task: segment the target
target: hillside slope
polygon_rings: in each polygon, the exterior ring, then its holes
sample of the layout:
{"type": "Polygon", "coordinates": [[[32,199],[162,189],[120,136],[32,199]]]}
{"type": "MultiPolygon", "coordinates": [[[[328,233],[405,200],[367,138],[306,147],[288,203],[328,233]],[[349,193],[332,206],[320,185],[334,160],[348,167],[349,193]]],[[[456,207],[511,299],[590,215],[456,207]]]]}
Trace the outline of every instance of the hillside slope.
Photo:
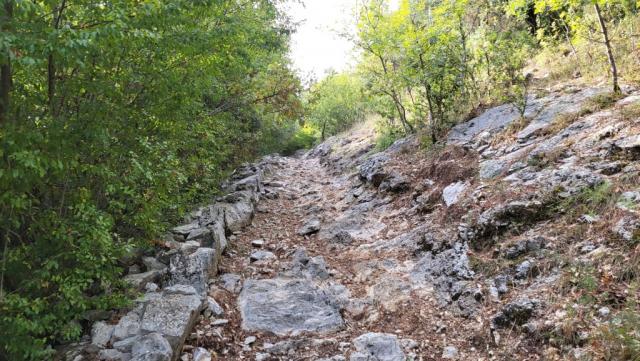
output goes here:
{"type": "MultiPolygon", "coordinates": [[[[264,175],[239,174],[233,189],[251,179],[259,202],[248,213],[253,218],[234,228],[226,227],[225,252],[218,265],[219,275],[208,282],[208,303],[192,331],[185,327],[186,345],[177,345],[174,358],[205,361],[209,352],[217,360],[469,360],[633,359],[638,357],[638,278],[640,271],[640,93],[628,88],[625,97],[613,98],[600,88],[579,89],[568,86],[531,100],[524,121],[509,104],[492,109],[452,129],[445,144],[423,151],[415,137],[399,140],[383,152],[375,153],[372,132],[363,127],[329,140],[298,158],[270,158],[264,175]]],[[[205,244],[195,229],[213,216],[202,209],[188,226],[176,228],[170,242],[181,253],[195,250],[181,245],[186,237],[196,249],[205,244]]],[[[161,291],[149,286],[143,304],[161,291]]],[[[120,356],[132,352],[120,342],[120,356]]],[[[116,347],[113,336],[103,346],[116,347]]],[[[168,272],[176,273],[174,260],[168,272]]]]}

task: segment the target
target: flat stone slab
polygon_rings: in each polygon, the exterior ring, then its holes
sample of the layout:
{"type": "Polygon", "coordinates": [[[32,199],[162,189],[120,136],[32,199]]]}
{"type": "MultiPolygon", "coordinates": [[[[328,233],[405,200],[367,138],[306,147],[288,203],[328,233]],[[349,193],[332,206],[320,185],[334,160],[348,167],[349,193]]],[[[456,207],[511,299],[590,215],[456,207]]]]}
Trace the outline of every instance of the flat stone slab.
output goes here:
{"type": "Polygon", "coordinates": [[[248,331],[267,331],[281,336],[305,332],[316,332],[323,333],[337,330],[343,327],[344,323],[335,297],[307,280],[276,278],[277,279],[254,280],[247,280],[241,292],[238,303],[243,321],[241,326],[248,331]]]}
{"type": "Polygon", "coordinates": [[[144,314],[141,321],[141,329],[143,333],[149,333],[156,332],[161,334],[167,339],[174,349],[178,349],[184,342],[187,335],[193,327],[201,310],[203,303],[201,297],[196,294],[192,287],[194,294],[175,293],[169,294],[164,294],[157,299],[150,301],[146,306],[144,314]]]}

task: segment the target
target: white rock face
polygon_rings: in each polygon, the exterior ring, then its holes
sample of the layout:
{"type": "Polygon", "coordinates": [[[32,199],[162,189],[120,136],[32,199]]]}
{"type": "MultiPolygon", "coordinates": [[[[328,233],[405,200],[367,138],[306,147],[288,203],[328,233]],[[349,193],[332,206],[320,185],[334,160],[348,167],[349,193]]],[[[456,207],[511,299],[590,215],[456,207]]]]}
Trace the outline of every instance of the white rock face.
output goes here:
{"type": "Polygon", "coordinates": [[[92,344],[101,347],[105,347],[110,340],[113,334],[115,326],[106,323],[101,321],[102,322],[96,322],[93,326],[91,332],[91,336],[92,344]]]}
{"type": "Polygon", "coordinates": [[[238,302],[243,321],[243,328],[248,331],[266,331],[281,335],[298,334],[302,332],[326,332],[338,330],[343,327],[344,322],[334,299],[320,288],[307,280],[299,279],[277,279],[253,280],[247,280],[240,295],[238,302]]]}
{"type": "Polygon", "coordinates": [[[146,305],[145,311],[141,321],[141,329],[143,333],[152,332],[156,332],[161,334],[175,347],[182,344],[195,323],[202,307],[202,300],[197,294],[191,294],[174,293],[166,294],[157,300],[153,300],[146,305]]]}
{"type": "Polygon", "coordinates": [[[466,182],[455,182],[444,188],[443,193],[443,199],[445,203],[448,207],[455,204],[458,200],[460,196],[466,189],[468,185],[466,182]]]}

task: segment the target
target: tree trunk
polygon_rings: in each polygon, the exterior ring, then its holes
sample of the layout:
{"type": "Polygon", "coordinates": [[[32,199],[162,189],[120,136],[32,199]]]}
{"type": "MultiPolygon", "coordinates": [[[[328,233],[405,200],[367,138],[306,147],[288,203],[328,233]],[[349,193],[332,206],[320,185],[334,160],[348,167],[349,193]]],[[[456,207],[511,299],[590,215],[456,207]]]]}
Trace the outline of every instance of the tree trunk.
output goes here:
{"type": "MultiPolygon", "coordinates": [[[[429,120],[430,134],[433,145],[437,142],[436,125],[437,120],[434,112],[432,99],[431,88],[424,76],[421,79],[422,83],[425,93],[429,110],[429,120]]],[[[419,54],[420,68],[424,75],[426,65],[424,61],[423,54],[419,54]]]]}
{"type": "Polygon", "coordinates": [[[49,110],[52,115],[55,115],[55,104],[54,100],[56,83],[56,72],[53,54],[49,54],[48,59],[47,69],[48,101],[49,110]]]}
{"type": "MultiPolygon", "coordinates": [[[[408,123],[406,115],[406,110],[402,104],[401,98],[397,93],[395,88],[392,83],[390,87],[389,93],[393,101],[400,118],[402,124],[406,134],[414,133],[414,129],[412,125],[408,123]]],[[[379,60],[383,69],[385,75],[389,75],[386,62],[384,58],[379,54],[375,54],[379,60]]]]}
{"type": "Polygon", "coordinates": [[[600,26],[604,42],[606,49],[611,72],[612,76],[612,82],[613,92],[616,93],[622,92],[618,83],[618,75],[616,63],[614,58],[608,33],[606,25],[601,13],[600,7],[596,1],[594,5],[600,26]]]}
{"type": "MultiPolygon", "coordinates": [[[[12,76],[11,61],[8,53],[0,55],[5,59],[0,60],[0,122],[5,122],[9,111],[10,103],[10,93],[12,85],[12,76]]],[[[11,32],[11,23],[13,15],[13,0],[4,0],[4,10],[5,14],[1,20],[0,29],[4,32],[11,32]]]]}
{"type": "Polygon", "coordinates": [[[323,124],[321,132],[321,141],[324,141],[325,139],[325,133],[327,122],[326,118],[323,123],[323,124]]]}
{"type": "MultiPolygon", "coordinates": [[[[56,66],[53,52],[48,55],[47,73],[48,87],[48,96],[49,110],[52,115],[56,116],[55,105],[56,77],[56,66]]],[[[57,15],[55,15],[52,23],[54,30],[59,29],[62,18],[66,5],[66,0],[62,0],[62,1],[57,9],[57,15]]]]}
{"type": "Polygon", "coordinates": [[[430,134],[433,145],[437,142],[437,121],[436,117],[434,113],[432,98],[431,89],[429,85],[425,83],[424,85],[429,111],[430,134]]]}

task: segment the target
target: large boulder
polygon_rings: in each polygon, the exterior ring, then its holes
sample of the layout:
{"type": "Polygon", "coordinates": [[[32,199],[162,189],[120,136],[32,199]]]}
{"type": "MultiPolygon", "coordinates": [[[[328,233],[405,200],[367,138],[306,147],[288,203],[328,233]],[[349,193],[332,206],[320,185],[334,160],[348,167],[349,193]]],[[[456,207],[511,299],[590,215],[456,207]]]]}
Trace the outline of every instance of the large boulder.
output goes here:
{"type": "Polygon", "coordinates": [[[238,301],[242,319],[242,328],[248,331],[259,331],[270,332],[281,336],[306,332],[328,332],[337,330],[343,327],[344,323],[335,297],[307,280],[277,278],[275,279],[253,280],[246,280],[238,301]]]}
{"type": "Polygon", "coordinates": [[[448,207],[453,205],[457,203],[459,198],[462,193],[464,193],[468,186],[467,182],[457,182],[449,185],[443,189],[442,197],[444,202],[448,207]]]}
{"type": "Polygon", "coordinates": [[[180,253],[176,254],[171,258],[169,270],[169,279],[165,285],[171,285],[184,284],[193,286],[199,293],[204,293],[207,289],[207,282],[210,277],[214,276],[217,271],[217,266],[219,259],[219,254],[216,250],[209,248],[198,248],[193,254],[187,255],[180,253]]]}
{"type": "Polygon", "coordinates": [[[473,224],[461,224],[459,227],[459,237],[476,249],[482,249],[492,242],[491,237],[502,233],[516,224],[529,224],[542,219],[547,216],[545,210],[548,205],[544,202],[536,200],[527,200],[525,201],[513,201],[495,206],[484,211],[473,224]]]}
{"type": "Polygon", "coordinates": [[[165,337],[177,353],[184,343],[186,337],[194,326],[203,307],[203,300],[193,287],[187,286],[181,287],[170,287],[163,292],[162,296],[152,300],[146,305],[144,313],[141,320],[141,329],[142,333],[157,333],[165,337]]]}
{"type": "Polygon", "coordinates": [[[389,161],[389,157],[384,153],[378,153],[365,160],[362,164],[359,169],[359,175],[362,180],[372,184],[377,187],[383,182],[388,175],[387,171],[384,169],[384,165],[389,161]]]}
{"type": "Polygon", "coordinates": [[[171,361],[173,358],[173,351],[167,340],[157,333],[151,333],[141,337],[133,344],[131,353],[132,359],[131,361],[171,361]]]}
{"type": "Polygon", "coordinates": [[[91,340],[92,344],[101,347],[105,347],[109,342],[113,334],[115,326],[106,323],[101,321],[96,323],[92,326],[91,333],[91,340]]]}
{"type": "Polygon", "coordinates": [[[218,203],[217,206],[221,208],[224,213],[225,229],[230,232],[234,232],[239,231],[250,224],[254,215],[255,211],[254,203],[255,199],[252,193],[245,191],[239,191],[231,194],[224,198],[224,202],[218,203]]]}
{"type": "Polygon", "coordinates": [[[423,257],[418,261],[411,272],[411,279],[416,285],[428,284],[432,285],[436,291],[438,302],[444,306],[451,306],[454,313],[464,316],[471,316],[478,310],[481,295],[472,282],[475,273],[471,270],[467,254],[468,248],[463,242],[458,242],[451,247],[442,249],[438,245],[424,253],[423,257]]]}

